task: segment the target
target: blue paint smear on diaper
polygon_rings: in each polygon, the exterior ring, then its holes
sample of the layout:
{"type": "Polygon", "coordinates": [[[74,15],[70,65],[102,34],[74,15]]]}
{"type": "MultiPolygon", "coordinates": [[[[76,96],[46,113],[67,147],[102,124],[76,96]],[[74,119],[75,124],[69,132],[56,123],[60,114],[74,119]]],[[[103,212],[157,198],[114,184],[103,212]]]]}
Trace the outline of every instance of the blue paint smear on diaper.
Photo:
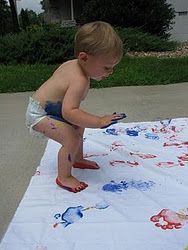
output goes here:
{"type": "Polygon", "coordinates": [[[114,182],[116,181],[112,181],[109,183],[104,185],[102,188],[103,191],[112,192],[122,192],[123,190],[132,189],[132,188],[135,189],[142,191],[146,191],[150,189],[155,183],[152,181],[148,181],[148,182],[140,180],[139,181],[133,180],[129,181],[122,181],[119,183],[114,182]]]}
{"type": "Polygon", "coordinates": [[[60,121],[65,122],[71,125],[73,125],[65,119],[63,118],[62,113],[62,102],[60,101],[55,102],[47,101],[46,102],[44,109],[48,116],[53,119],[60,121]]]}
{"type": "Polygon", "coordinates": [[[55,102],[47,101],[45,105],[45,108],[44,108],[48,115],[54,115],[52,116],[62,117],[62,102],[58,101],[59,102],[55,102]]]}

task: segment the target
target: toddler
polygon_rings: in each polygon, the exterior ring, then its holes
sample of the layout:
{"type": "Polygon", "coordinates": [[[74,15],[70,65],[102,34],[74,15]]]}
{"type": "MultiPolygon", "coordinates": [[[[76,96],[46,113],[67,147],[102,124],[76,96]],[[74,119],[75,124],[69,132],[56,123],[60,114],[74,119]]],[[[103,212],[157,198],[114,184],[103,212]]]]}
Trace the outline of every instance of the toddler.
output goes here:
{"type": "Polygon", "coordinates": [[[85,128],[102,128],[114,122],[112,121],[121,117],[117,114],[111,114],[100,117],[86,112],[80,108],[80,102],[86,98],[90,85],[90,78],[99,81],[109,76],[113,71],[114,66],[118,64],[121,59],[123,52],[123,48],[121,40],[111,25],[105,22],[97,21],[83,25],[79,28],[75,36],[75,44],[74,48],[75,54],[75,59],[66,62],[61,65],[47,81],[43,83],[30,99],[26,114],[26,124],[32,133],[45,136],[54,140],[62,145],[58,153],[58,172],[56,180],[56,184],[62,188],[75,193],[85,189],[88,185],[72,176],[71,171],[72,167],[94,169],[100,168],[96,162],[84,159],[83,154],[83,136],[85,128]]]}

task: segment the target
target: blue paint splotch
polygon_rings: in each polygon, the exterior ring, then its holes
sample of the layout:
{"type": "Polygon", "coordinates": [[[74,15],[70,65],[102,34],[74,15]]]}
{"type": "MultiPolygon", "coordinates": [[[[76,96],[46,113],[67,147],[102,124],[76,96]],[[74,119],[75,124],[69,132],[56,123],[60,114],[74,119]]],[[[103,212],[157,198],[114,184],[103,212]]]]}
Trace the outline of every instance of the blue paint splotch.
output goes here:
{"type": "Polygon", "coordinates": [[[127,129],[126,132],[127,135],[136,137],[137,135],[138,137],[138,131],[133,129],[127,129]]]}
{"type": "Polygon", "coordinates": [[[155,183],[152,181],[144,181],[140,180],[138,181],[134,180],[130,180],[132,181],[122,181],[119,183],[114,182],[116,181],[112,181],[109,183],[104,185],[102,188],[103,191],[111,192],[115,192],[118,193],[124,191],[122,190],[132,189],[136,189],[142,191],[146,191],[150,189],[155,183]]]}
{"type": "Polygon", "coordinates": [[[96,206],[95,204],[94,208],[99,209],[105,209],[110,206],[109,205],[106,201],[102,201],[98,203],[96,203],[96,206]]]}
{"type": "Polygon", "coordinates": [[[160,122],[164,129],[166,127],[171,123],[172,119],[168,118],[165,119],[160,121],[160,122]]]}
{"type": "Polygon", "coordinates": [[[146,133],[145,136],[146,139],[157,140],[159,140],[159,136],[154,133],[146,133]]]}
{"type": "Polygon", "coordinates": [[[54,215],[54,218],[57,219],[61,219],[61,222],[57,223],[59,224],[59,223],[63,225],[65,227],[66,227],[71,224],[77,221],[81,218],[83,217],[83,213],[82,212],[83,206],[79,206],[75,207],[71,207],[67,208],[67,210],[62,214],[59,213],[54,215]]]}
{"type": "Polygon", "coordinates": [[[116,129],[112,128],[113,129],[105,129],[107,130],[103,133],[110,135],[118,135],[118,131],[116,129]]]}
{"type": "Polygon", "coordinates": [[[76,222],[83,217],[83,212],[92,209],[106,209],[109,205],[106,201],[102,201],[98,203],[97,203],[93,206],[88,207],[84,208],[83,206],[71,207],[67,208],[65,212],[61,214],[62,213],[58,213],[54,215],[54,218],[59,221],[57,222],[53,225],[55,229],[55,227],[59,224],[61,224],[64,226],[62,227],[67,227],[67,226],[76,222]]]}

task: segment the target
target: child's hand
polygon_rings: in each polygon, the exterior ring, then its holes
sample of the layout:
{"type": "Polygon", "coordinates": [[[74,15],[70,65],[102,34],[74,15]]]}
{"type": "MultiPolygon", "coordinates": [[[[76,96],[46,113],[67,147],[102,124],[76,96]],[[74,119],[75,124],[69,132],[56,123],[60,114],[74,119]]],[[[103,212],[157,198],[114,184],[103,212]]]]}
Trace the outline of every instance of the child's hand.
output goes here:
{"type": "Polygon", "coordinates": [[[107,115],[100,118],[100,128],[105,128],[109,126],[118,122],[118,120],[125,118],[127,116],[123,113],[119,114],[115,113],[111,115],[107,115]]]}

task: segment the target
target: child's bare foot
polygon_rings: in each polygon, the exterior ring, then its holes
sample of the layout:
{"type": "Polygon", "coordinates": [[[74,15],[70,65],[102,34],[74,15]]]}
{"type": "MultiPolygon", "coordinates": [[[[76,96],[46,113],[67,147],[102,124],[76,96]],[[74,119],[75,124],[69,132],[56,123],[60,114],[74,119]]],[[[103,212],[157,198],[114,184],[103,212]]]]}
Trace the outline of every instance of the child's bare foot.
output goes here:
{"type": "Polygon", "coordinates": [[[87,169],[91,169],[96,170],[100,168],[98,164],[94,161],[92,161],[84,159],[80,159],[80,160],[74,163],[73,166],[74,168],[87,169]]]}
{"type": "Polygon", "coordinates": [[[76,193],[81,191],[85,189],[87,186],[88,188],[88,184],[87,184],[83,182],[78,181],[75,177],[71,176],[70,177],[64,178],[64,179],[60,181],[58,177],[56,179],[56,184],[62,188],[71,192],[72,192],[76,193]]]}

